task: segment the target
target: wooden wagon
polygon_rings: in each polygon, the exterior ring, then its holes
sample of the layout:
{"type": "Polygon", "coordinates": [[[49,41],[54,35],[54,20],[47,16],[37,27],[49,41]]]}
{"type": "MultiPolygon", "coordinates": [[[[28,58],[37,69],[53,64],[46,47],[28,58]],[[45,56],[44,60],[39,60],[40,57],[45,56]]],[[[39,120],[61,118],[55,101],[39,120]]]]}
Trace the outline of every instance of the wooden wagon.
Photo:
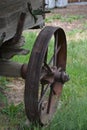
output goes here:
{"type": "Polygon", "coordinates": [[[53,117],[54,113],[58,107],[58,102],[62,91],[63,85],[69,78],[65,71],[66,71],[66,67],[67,51],[66,37],[64,32],[62,28],[49,26],[45,27],[44,25],[45,13],[48,11],[45,11],[45,4],[44,0],[0,0],[0,76],[19,77],[21,77],[25,79],[25,90],[24,95],[25,109],[27,117],[31,122],[35,123],[39,123],[41,126],[49,122],[52,117],[53,117]],[[12,62],[11,58],[15,55],[26,54],[30,51],[26,50],[25,50],[21,48],[24,44],[24,40],[22,36],[22,34],[23,30],[33,28],[40,28],[43,27],[36,40],[34,44],[28,64],[23,64],[12,62]],[[52,41],[52,50],[53,50],[52,54],[48,53],[50,52],[50,45],[52,41]]]}

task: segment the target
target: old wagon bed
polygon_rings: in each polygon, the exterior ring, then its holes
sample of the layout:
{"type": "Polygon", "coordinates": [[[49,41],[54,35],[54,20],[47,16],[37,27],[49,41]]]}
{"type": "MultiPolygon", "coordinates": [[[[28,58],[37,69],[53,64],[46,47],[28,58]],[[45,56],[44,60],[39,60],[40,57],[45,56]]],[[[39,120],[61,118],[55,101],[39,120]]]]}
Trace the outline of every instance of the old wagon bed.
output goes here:
{"type": "Polygon", "coordinates": [[[37,13],[37,16],[34,17],[34,15],[31,14],[32,11],[36,10],[43,9],[43,4],[42,0],[0,0],[0,38],[3,32],[7,33],[6,34],[6,36],[4,40],[7,40],[14,36],[14,35],[16,32],[18,22],[20,15],[22,12],[27,14],[26,15],[26,16],[23,29],[35,27],[35,26],[43,24],[43,17],[42,15],[38,15],[37,13]],[[36,17],[36,21],[35,18],[36,17]]]}

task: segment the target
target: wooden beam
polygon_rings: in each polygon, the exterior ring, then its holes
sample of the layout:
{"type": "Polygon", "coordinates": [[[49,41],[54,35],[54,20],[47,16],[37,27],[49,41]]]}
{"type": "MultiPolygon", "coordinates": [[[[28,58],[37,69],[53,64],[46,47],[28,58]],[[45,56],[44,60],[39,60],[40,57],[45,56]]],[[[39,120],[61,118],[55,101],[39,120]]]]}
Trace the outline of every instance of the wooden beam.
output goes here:
{"type": "Polygon", "coordinates": [[[22,64],[16,63],[17,62],[6,61],[2,61],[1,59],[0,64],[0,76],[4,76],[13,77],[21,77],[21,70],[22,64]]]}

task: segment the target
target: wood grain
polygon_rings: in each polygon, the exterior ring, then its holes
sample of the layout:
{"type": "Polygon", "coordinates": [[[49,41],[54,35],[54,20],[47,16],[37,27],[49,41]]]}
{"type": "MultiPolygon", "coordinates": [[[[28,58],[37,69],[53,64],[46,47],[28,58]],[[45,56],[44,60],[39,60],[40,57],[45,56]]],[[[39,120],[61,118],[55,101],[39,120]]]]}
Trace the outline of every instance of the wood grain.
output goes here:
{"type": "Polygon", "coordinates": [[[24,24],[24,28],[22,29],[26,30],[24,29],[28,29],[37,25],[39,25],[43,23],[43,17],[41,15],[36,17],[38,18],[38,19],[36,23],[35,23],[34,19],[31,15],[28,10],[27,3],[30,1],[32,6],[32,10],[33,8],[34,10],[40,8],[40,7],[42,4],[42,0],[4,0],[0,0],[0,38],[3,32],[6,32],[6,36],[4,40],[4,41],[8,40],[14,36],[16,32],[17,26],[18,21],[21,13],[24,12],[27,14],[26,17],[26,19],[24,24]]]}

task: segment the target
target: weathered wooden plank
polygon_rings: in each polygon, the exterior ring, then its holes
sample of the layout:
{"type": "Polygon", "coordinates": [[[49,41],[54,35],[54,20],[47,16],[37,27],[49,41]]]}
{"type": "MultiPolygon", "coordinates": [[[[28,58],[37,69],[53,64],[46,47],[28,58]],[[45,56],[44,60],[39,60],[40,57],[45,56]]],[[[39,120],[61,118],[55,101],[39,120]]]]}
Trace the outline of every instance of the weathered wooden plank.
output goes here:
{"type": "Polygon", "coordinates": [[[43,3],[43,0],[0,0],[0,17],[3,16],[7,16],[7,14],[13,14],[13,13],[21,10],[25,10],[27,7],[27,3],[30,2],[31,3],[33,8],[36,9],[40,7],[43,3]]]}
{"type": "Polygon", "coordinates": [[[6,36],[4,40],[5,41],[11,38],[15,35],[17,27],[17,24],[21,13],[24,12],[27,14],[26,17],[24,25],[24,29],[27,29],[33,27],[37,25],[39,25],[43,23],[43,17],[41,15],[37,16],[38,19],[36,23],[35,22],[33,17],[30,13],[28,9],[27,3],[30,2],[31,2],[32,8],[33,9],[35,10],[41,7],[43,3],[43,0],[0,0],[0,38],[2,34],[2,33],[6,32],[6,36]]]}
{"type": "Polygon", "coordinates": [[[0,0],[0,17],[6,16],[14,13],[15,12],[25,8],[26,4],[25,6],[26,3],[22,0],[0,0]]]}

